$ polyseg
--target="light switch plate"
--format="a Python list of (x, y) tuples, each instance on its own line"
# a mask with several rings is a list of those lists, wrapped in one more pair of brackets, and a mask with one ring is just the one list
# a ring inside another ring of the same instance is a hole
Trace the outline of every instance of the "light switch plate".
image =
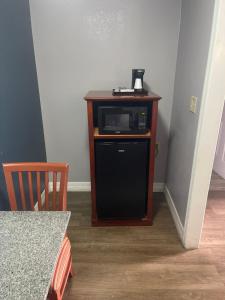
[(189, 109), (191, 112), (196, 114), (197, 110), (197, 102), (198, 98), (195, 96), (191, 96), (190, 101), (190, 105)]

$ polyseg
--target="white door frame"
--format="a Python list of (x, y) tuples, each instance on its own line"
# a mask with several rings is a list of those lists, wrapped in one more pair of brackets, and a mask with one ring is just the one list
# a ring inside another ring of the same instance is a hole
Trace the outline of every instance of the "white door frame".
[(201, 237), (201, 235), (204, 219), (207, 200), (210, 181), (220, 124), (223, 108), (225, 96), (225, 0), (215, 0), (215, 7), (213, 20), (213, 24), (206, 75), (203, 92), (202, 103), (199, 117), (199, 121), (194, 156), (191, 179), (188, 199), (188, 203), (185, 223), (184, 228), (183, 243), (186, 249), (198, 248)]
[(218, 138), (216, 149), (215, 157), (214, 159), (213, 170), (219, 175), (225, 179), (225, 163), (224, 159), (225, 145), (225, 107), (224, 107), (221, 120)]

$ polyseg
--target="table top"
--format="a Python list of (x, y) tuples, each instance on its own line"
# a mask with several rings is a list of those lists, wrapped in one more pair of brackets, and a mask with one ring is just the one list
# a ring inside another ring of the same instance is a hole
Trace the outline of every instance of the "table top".
[(9, 300), (18, 299), (41, 300), (46, 299), (58, 257), (61, 244), (65, 235), (70, 216), (70, 212), (29, 212), (0, 212), (0, 299)]

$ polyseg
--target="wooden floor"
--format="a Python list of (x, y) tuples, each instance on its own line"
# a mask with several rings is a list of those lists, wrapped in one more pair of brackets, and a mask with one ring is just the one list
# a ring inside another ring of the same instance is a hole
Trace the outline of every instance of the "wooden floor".
[(210, 191), (225, 191), (225, 179), (223, 178), (213, 171), (212, 173), (210, 185)]
[(155, 194), (155, 212), (154, 225), (150, 227), (116, 227), (98, 228), (90, 227), (90, 193), (69, 193), (68, 202), (68, 209), (72, 211), (72, 215), (68, 231), (72, 243), (74, 268), (76, 275), (68, 284), (64, 300), (107, 300), (112, 299), (125, 300), (183, 300), (187, 299), (198, 300), (204, 299), (211, 300), (225, 300), (225, 192), (211, 191), (209, 197), (201, 246), (199, 250), (185, 251), (180, 243), (171, 217), (163, 195), (159, 193)]

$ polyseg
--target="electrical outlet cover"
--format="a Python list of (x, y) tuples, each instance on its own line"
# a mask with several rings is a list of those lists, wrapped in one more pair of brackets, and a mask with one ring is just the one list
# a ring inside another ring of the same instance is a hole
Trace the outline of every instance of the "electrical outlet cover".
[(190, 106), (189, 109), (192, 113), (196, 113), (197, 111), (197, 102), (198, 98), (194, 96), (191, 96), (190, 102)]

